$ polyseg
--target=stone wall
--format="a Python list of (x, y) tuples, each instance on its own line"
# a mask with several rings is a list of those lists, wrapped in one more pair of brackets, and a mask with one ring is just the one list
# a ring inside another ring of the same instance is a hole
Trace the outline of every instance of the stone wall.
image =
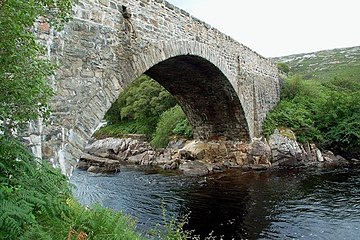
[(56, 93), (52, 101), (53, 112), (45, 127), (41, 120), (31, 125), (30, 134), (27, 138), (38, 156), (51, 161), (54, 166), (60, 167), (65, 174), (70, 174), (82, 150), (108, 109), (127, 85), (144, 72), (157, 80), (175, 96), (186, 113), (195, 130), (196, 137), (203, 139), (223, 137), (248, 141), (253, 137), (261, 134), (261, 126), (267, 112), (277, 103), (279, 96), (280, 81), (276, 67), (269, 61), (216, 29), (163, 0), (79, 0), (74, 7), (74, 17), (60, 33), (46, 26), (46, 22), (42, 21), (38, 29), (39, 37), (47, 46), (49, 58), (60, 65), (56, 75), (49, 80)]

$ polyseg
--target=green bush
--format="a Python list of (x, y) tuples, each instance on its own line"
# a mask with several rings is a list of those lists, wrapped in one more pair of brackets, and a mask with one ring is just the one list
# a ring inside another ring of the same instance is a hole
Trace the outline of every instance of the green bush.
[(316, 128), (315, 122), (312, 118), (312, 114), (310, 110), (304, 105), (297, 103), (293, 101), (286, 100), (282, 100), (278, 105), (273, 111), (269, 113), (264, 123), (263, 130), (264, 135), (268, 136), (272, 134), (276, 128), (290, 128), (296, 135), (298, 141), (303, 142), (312, 142), (321, 143), (323, 139), (321, 132)]
[(269, 136), (277, 128), (287, 127), (293, 130), (300, 142), (314, 142), (325, 148), (331, 149), (340, 154), (359, 156), (360, 150), (360, 81), (354, 80), (336, 78), (332, 80), (322, 83), (314, 80), (305, 80), (296, 75), (286, 80), (282, 90), (281, 99), (276, 108), (268, 114), (263, 126), (263, 132), (265, 136)]
[(93, 134), (95, 138), (116, 137), (121, 137), (122, 135), (132, 133), (145, 134), (151, 139), (154, 146), (159, 147), (165, 147), (168, 142), (169, 135), (174, 134), (184, 136), (188, 138), (192, 137), (192, 128), (189, 124), (184, 113), (179, 106), (175, 107), (177, 101), (163, 87), (154, 80), (144, 75), (142, 75), (131, 84), (118, 98), (105, 115), (108, 125), (101, 128)]
[(0, 131), (11, 134), (11, 130), (26, 125), (29, 120), (35, 120), (41, 115), (44, 117), (48, 116), (48, 101), (52, 95), (52, 90), (47, 81), (48, 77), (54, 73), (55, 66), (46, 58), (42, 57), (45, 53), (44, 47), (38, 40), (33, 28), (35, 19), (41, 16), (47, 16), (51, 21), (52, 27), (59, 27), (71, 16), (73, 0), (49, 0), (33, 1), (11, 0), (0, 0), (0, 6), (0, 95)]
[(129, 134), (133, 134), (138, 133), (138, 123), (134, 121), (128, 121), (130, 122), (126, 122), (119, 124), (107, 125), (102, 127), (93, 134), (93, 137), (97, 139), (101, 139), (111, 137), (117, 137), (121, 138), (124, 135)]
[(137, 133), (146, 134), (150, 136), (154, 133), (157, 123), (159, 120), (160, 116), (163, 112), (176, 105), (176, 101), (171, 94), (164, 89), (159, 83), (145, 75), (142, 75), (132, 83), (129, 86), (112, 105), (105, 115), (105, 118), (109, 125), (118, 125), (116, 126), (124, 125), (123, 130), (126, 130), (129, 122), (131, 122), (131, 133)]
[(46, 163), (35, 160), (25, 147), (15, 140), (6, 138), (2, 136), (0, 139), (0, 178), (1, 182), (0, 193), (0, 238), (14, 239), (18, 239), (25, 235), (35, 227), (39, 229), (39, 235), (46, 236), (47, 232), (42, 223), (52, 218), (55, 222), (59, 214), (68, 215), (69, 210), (64, 203), (70, 195), (70, 191), (67, 184), (64, 176)]
[(324, 133), (325, 141), (324, 145), (329, 148), (331, 148), (339, 152), (345, 152), (359, 156), (360, 150), (360, 91), (349, 92), (347, 91), (331, 91), (326, 101), (322, 106), (319, 112), (315, 117), (319, 129)]
[(151, 143), (154, 146), (159, 148), (162, 147), (166, 147), (169, 141), (169, 137), (178, 123), (179, 123), (186, 119), (186, 116), (178, 104), (176, 106), (164, 112), (161, 116), (156, 128), (156, 130), (153, 136)]
[(193, 136), (193, 132), (192, 128), (187, 119), (186, 117), (185, 119), (178, 123), (173, 130), (172, 133), (179, 136), (183, 136), (187, 138), (192, 138)]
[(290, 72), (290, 68), (286, 63), (280, 62), (278, 63), (277, 64), (277, 68), (282, 72), (286, 74), (288, 74)]
[(284, 99), (291, 100), (297, 97), (298, 98), (306, 98), (311, 101), (312, 101), (316, 98), (323, 97), (323, 94), (324, 88), (321, 84), (321, 83), (311, 80), (305, 80), (299, 75), (293, 75), (285, 80), (283, 87), (282, 85), (281, 94), (281, 99)]

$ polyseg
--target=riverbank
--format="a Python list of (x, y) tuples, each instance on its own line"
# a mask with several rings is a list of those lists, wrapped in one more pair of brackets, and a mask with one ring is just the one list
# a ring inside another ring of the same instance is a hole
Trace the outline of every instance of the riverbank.
[(254, 138), (251, 143), (246, 143), (224, 139), (219, 139), (208, 141), (177, 139), (171, 141), (166, 149), (153, 149), (145, 139), (138, 136), (123, 138), (108, 138), (95, 141), (88, 145), (78, 164), (78, 168), (91, 172), (100, 173), (115, 173), (121, 170), (121, 165), (134, 165), (157, 166), (165, 170), (179, 170), (186, 175), (206, 175), (234, 168), (240, 168), (246, 171), (251, 170), (264, 170), (277, 168), (296, 167), (338, 167), (354, 165), (360, 163), (358, 159), (346, 159), (329, 151), (321, 151), (313, 144), (301, 144), (297, 142), (294, 134), (290, 130), (286, 129), (281, 131), (277, 130), (267, 140), (263, 138)]

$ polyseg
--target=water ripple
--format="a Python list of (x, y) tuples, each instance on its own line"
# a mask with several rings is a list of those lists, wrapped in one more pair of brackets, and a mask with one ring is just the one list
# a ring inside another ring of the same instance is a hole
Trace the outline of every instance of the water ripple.
[(203, 178), (192, 178), (175, 175), (164, 175), (151, 171), (140, 171), (125, 168), (120, 174), (112, 176), (95, 175), (79, 171), (74, 172), (71, 182), (75, 185), (74, 193), (83, 204), (90, 205), (96, 202), (104, 206), (119, 210), (134, 216), (138, 223), (139, 229), (145, 231), (162, 222), (162, 209), (166, 210), (167, 216), (171, 218), (190, 213), (188, 229), (195, 229), (195, 233), (205, 237), (212, 231), (214, 236), (223, 236), (221, 239), (358, 239), (360, 231), (360, 169), (316, 170), (303, 170), (268, 172), (244, 172), (236, 171), (209, 176), (205, 182)]

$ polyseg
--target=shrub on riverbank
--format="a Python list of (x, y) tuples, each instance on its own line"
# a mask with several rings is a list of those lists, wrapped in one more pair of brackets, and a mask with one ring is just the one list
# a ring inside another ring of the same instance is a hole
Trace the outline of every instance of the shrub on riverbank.
[(132, 83), (118, 98), (105, 115), (108, 124), (94, 133), (94, 138), (117, 137), (128, 134), (146, 134), (154, 147), (166, 147), (170, 135), (174, 134), (183, 136), (188, 138), (192, 137), (192, 129), (188, 122), (184, 113), (180, 107), (176, 103), (176, 99), (158, 83), (154, 80), (145, 75), (142, 75)]
[(288, 77), (285, 82), (281, 94), (281, 100), (275, 109), (269, 113), (264, 123), (263, 131), (266, 136), (270, 135), (275, 128), (280, 128), (284, 127), (292, 129), (300, 142), (313, 142), (324, 148), (331, 149), (340, 154), (358, 157), (360, 152), (360, 80), (354, 80), (335, 78), (331, 80), (327, 81), (305, 80), (296, 75)]
[(158, 122), (162, 113), (176, 105), (176, 101), (172, 95), (168, 92), (158, 83), (145, 75), (142, 75), (131, 83), (129, 86), (112, 105), (105, 115), (108, 125), (127, 126), (131, 123), (131, 128), (123, 128), (126, 130), (131, 131), (127, 133), (138, 133), (150, 136), (154, 133)]
[(178, 135), (184, 135), (187, 133), (190, 138), (192, 134), (188, 132), (192, 131), (187, 129), (184, 125), (184, 121), (186, 121), (186, 116), (178, 104), (176, 106), (164, 112), (161, 116), (157, 124), (156, 130), (154, 134), (153, 135), (151, 142), (150, 142), (153, 146), (161, 148), (162, 147), (166, 147), (169, 141), (169, 136), (174, 134), (174, 131), (177, 130)]

